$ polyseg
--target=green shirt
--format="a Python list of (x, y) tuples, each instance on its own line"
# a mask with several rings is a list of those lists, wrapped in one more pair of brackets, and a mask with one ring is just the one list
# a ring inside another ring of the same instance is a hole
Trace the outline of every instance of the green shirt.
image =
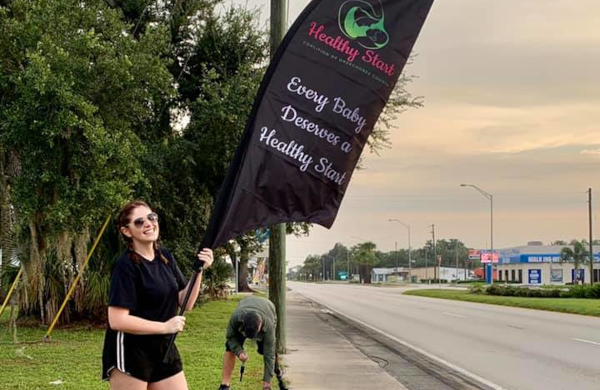
[(262, 320), (262, 326), (260, 332), (254, 340), (263, 344), (264, 371), (263, 382), (270, 382), (274, 372), (274, 368), (276, 347), (276, 331), (277, 317), (275, 307), (272, 302), (265, 298), (249, 297), (241, 301), (231, 316), (226, 334), (227, 344), (230, 350), (237, 356), (243, 351), (242, 341), (246, 338), (242, 333), (242, 328), (244, 315), (249, 312), (255, 312), (259, 314)]

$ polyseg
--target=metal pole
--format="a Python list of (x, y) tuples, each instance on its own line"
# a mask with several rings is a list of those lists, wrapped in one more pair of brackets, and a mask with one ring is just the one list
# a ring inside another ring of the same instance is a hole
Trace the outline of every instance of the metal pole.
[(594, 263), (593, 243), (592, 220), (592, 188), (588, 189), (589, 212), (589, 249), (590, 255), (589, 254), (590, 263), (590, 285), (594, 285), (594, 268), (593, 261)]
[[(493, 233), (493, 195), (483, 190), (475, 185), (469, 184), (460, 184), (461, 187), (471, 187), (479, 192), (490, 201), (490, 252), (491, 272), (492, 274), (490, 278), (490, 284), (494, 283), (494, 256)], [(487, 267), (483, 268), (487, 270)]]
[(437, 272), (437, 276), (438, 282), (441, 289), (441, 279), (440, 270), (441, 272), (440, 265), (441, 265), (437, 257), (436, 243), (435, 236), (435, 226), (436, 225), (432, 224), (432, 234), (433, 240), (434, 260), (434, 271), (436, 262), (438, 265)]
[(493, 195), (489, 194), (490, 206), (490, 234), (491, 260), (490, 258), (491, 264), (491, 274), (492, 272), (491, 279), (490, 277), (491, 283), (489, 284), (494, 284), (494, 253), (493, 232)]
[(409, 283), (413, 282), (412, 281), (412, 267), (411, 248), (411, 237), (410, 224), (408, 227), (408, 248), (409, 268)]
[[(411, 249), (411, 226), (397, 219), (390, 219), (387, 221), (393, 222), (397, 222), (403, 225), (408, 231), (408, 243), (409, 273), (409, 278), (412, 278), (412, 270)], [(398, 266), (399, 268), (399, 257), (397, 253), (398, 259), (397, 267)], [(397, 252), (397, 248), (396, 246), (396, 250)]]

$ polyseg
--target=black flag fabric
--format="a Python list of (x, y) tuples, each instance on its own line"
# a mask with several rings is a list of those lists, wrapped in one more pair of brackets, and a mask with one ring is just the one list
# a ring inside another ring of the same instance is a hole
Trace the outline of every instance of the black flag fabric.
[(202, 247), (219, 247), (230, 239), (257, 228), (283, 222), (309, 222), (331, 227), (364, 146), (400, 75), (434, 0), (313, 0), (292, 26), (274, 57), (263, 80), (241, 142), (220, 191)]

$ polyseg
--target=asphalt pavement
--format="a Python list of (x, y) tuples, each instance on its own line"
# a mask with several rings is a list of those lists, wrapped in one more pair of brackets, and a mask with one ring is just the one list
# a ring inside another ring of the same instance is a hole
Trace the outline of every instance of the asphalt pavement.
[[(437, 364), (444, 365), (451, 370), (481, 383), (491, 389), (502, 390), (600, 390), (600, 318), (472, 303), (407, 296), (401, 295), (405, 289), (336, 284), (317, 284), (288, 282), (291, 290), (323, 305), (346, 319), (356, 322), (365, 329), (421, 354)], [(289, 327), (288, 343), (296, 344), (293, 320), (288, 319)], [(300, 343), (308, 342), (312, 336), (304, 340), (299, 338)], [(320, 363), (331, 363), (330, 359), (325, 358)], [(290, 370), (294, 368), (294, 361), (290, 359)], [(310, 388), (327, 389), (319, 386)], [(300, 330), (309, 324), (305, 323)]]

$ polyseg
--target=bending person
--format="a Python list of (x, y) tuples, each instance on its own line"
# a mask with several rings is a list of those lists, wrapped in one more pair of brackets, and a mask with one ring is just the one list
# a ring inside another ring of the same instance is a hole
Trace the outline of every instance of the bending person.
[(233, 371), (238, 357), (244, 364), (248, 359), (248, 355), (243, 347), (245, 339), (251, 339), (256, 340), (259, 354), (263, 355), (264, 364), (263, 385), (263, 390), (271, 389), (271, 378), (275, 372), (280, 379), (281, 374), (276, 357), (276, 333), (277, 319), (276, 310), (272, 302), (264, 298), (248, 297), (240, 302), (231, 316), (226, 333), (225, 353), (223, 360), (222, 380), (219, 390), (229, 390)]

